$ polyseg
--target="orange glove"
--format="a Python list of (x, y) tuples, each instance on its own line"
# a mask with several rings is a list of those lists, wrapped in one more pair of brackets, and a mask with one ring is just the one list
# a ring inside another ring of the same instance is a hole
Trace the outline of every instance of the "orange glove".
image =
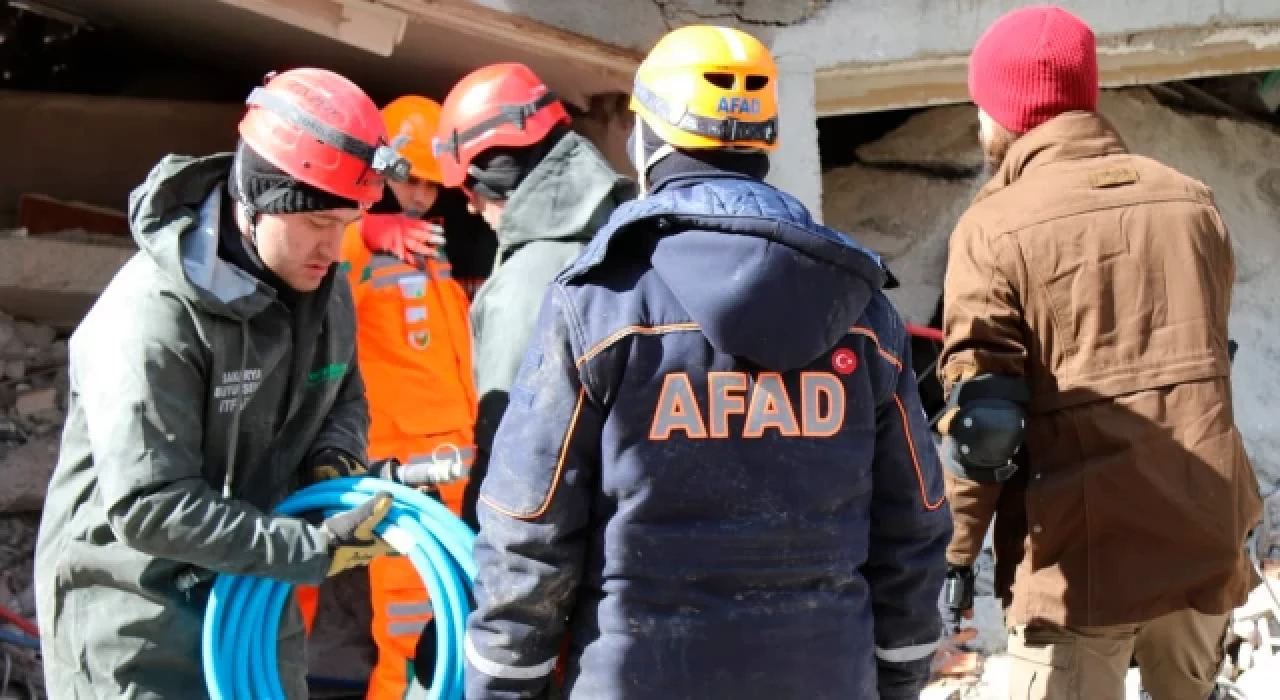
[(371, 252), (385, 252), (418, 269), (426, 269), (426, 258), (438, 257), (438, 248), (444, 245), (443, 229), (438, 225), (397, 214), (366, 214), (361, 224), (361, 233), (364, 244)]

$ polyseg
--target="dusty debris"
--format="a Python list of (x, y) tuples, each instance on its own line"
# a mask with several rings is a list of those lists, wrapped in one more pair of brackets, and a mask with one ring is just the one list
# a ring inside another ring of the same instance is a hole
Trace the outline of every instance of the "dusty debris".
[[(53, 328), (27, 320), (16, 320), (0, 312), (0, 442), (0, 530), (0, 604), (34, 624), (36, 615), (33, 581), (33, 558), (38, 524), (48, 482), (56, 462), (60, 429), (63, 422), (66, 393), (60, 382), (66, 373), (66, 343)], [(0, 645), (0, 677), (8, 678), (7, 688), (0, 688), (0, 698), (38, 698), (43, 697), (43, 677), (38, 652), (6, 644)]]
[[(0, 604), (34, 624), (36, 618), (35, 599), (32, 580), (34, 548), (39, 514), (12, 515), (0, 513)], [(43, 698), (44, 679), (39, 657), (35, 651), (7, 645), (0, 645), (0, 675), (4, 672), (4, 666), (8, 665), (11, 694), (21, 688), (27, 693), (14, 696), (20, 698)]]
[(0, 513), (39, 513), (43, 506), (48, 483), (57, 460), (59, 441), (55, 434), (35, 439), (8, 452), (0, 462), (0, 482), (5, 486), (0, 492)]
[(56, 390), (50, 386), (38, 389), (30, 389), (18, 395), (14, 408), (19, 419), (23, 421), (37, 421), (45, 418), (57, 411), (56, 398)]

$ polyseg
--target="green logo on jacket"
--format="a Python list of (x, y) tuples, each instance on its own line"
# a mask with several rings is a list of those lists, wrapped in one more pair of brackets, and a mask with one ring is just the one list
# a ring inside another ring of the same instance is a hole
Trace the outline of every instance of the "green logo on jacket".
[(347, 363), (332, 363), (311, 372), (307, 376), (307, 384), (315, 384), (340, 380), (345, 376), (347, 369)]

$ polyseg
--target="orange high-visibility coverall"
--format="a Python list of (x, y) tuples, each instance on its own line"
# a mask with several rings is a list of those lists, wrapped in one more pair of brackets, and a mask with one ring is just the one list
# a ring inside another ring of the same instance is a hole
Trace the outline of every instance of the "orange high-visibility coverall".
[[(468, 297), (444, 260), (426, 259), (426, 270), (417, 269), (388, 254), (368, 251), (356, 222), (344, 233), (342, 263), (350, 282), (357, 314), (357, 353), (370, 411), (369, 460), (395, 457), (403, 463), (460, 459), (469, 469), (475, 457), (474, 433), (477, 405), (472, 368)], [(369, 566), (373, 615), (372, 635), (379, 652), (367, 695), (367, 700), (403, 700), (413, 675), (412, 662), (420, 633), (433, 616), (426, 590), (408, 557), (393, 555), (376, 558)], [(452, 512), (460, 515), (467, 479), (440, 486), (441, 499)], [(309, 630), (318, 601), (315, 592), (298, 589)]]

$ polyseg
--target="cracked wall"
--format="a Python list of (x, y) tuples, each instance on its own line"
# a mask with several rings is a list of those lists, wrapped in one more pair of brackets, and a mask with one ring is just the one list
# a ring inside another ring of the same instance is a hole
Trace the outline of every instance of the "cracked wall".
[[(1280, 416), (1274, 409), (1275, 396), (1280, 395), (1280, 328), (1276, 324), (1275, 301), (1280, 289), (1280, 135), (1276, 130), (1236, 120), (1178, 113), (1156, 102), (1145, 89), (1104, 92), (1100, 111), (1112, 120), (1133, 152), (1150, 156), (1208, 184), (1212, 189), (1233, 238), (1237, 267), (1229, 334), (1241, 345), (1233, 369), (1236, 416), (1266, 494), (1280, 486)], [(858, 148), (854, 164), (824, 173), (824, 206), (827, 224), (846, 232), (885, 255), (903, 287), (888, 294), (909, 321), (927, 324), (940, 297), (949, 233), (985, 179), (977, 142), (976, 110), (969, 105), (925, 110), (881, 139)]]
[(708, 22), (731, 22), (742, 26), (782, 28), (804, 24), (833, 2), (830, 0), (650, 0), (660, 9), (668, 26), (676, 27), (688, 24)]

